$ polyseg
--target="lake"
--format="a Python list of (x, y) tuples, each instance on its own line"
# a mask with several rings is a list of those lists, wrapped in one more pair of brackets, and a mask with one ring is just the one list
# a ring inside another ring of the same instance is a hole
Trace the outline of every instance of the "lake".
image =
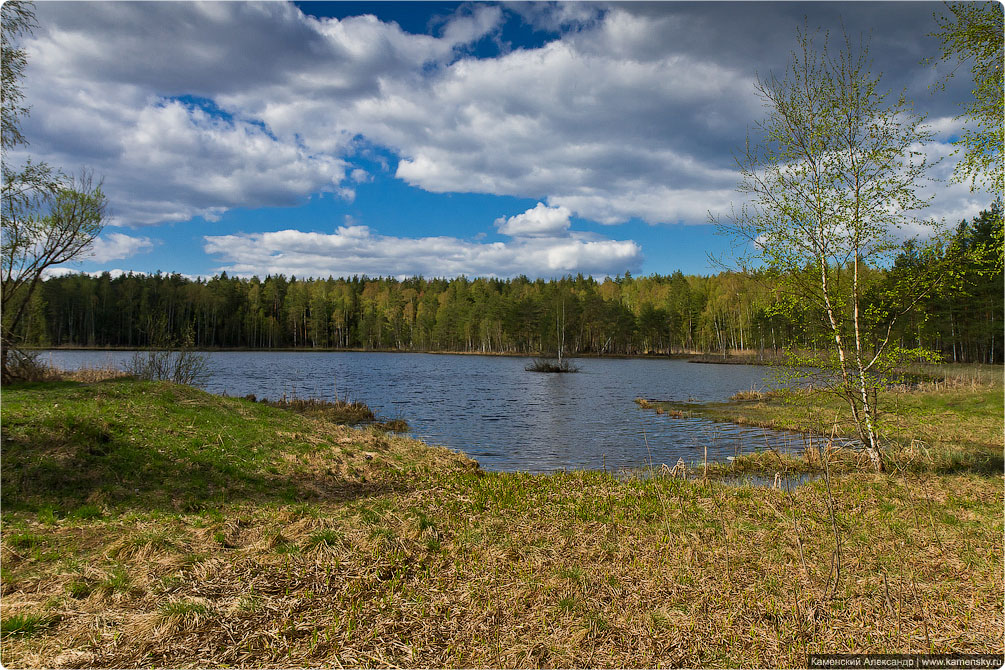
[[(723, 460), (739, 452), (763, 449), (767, 445), (783, 450), (801, 450), (805, 444), (801, 435), (721, 423), (698, 418), (680, 419), (641, 409), (633, 402), (636, 397), (663, 400), (708, 402), (725, 400), (737, 391), (770, 387), (772, 370), (762, 366), (690, 363), (679, 360), (647, 359), (578, 359), (579, 374), (544, 374), (525, 371), (529, 358), (409, 353), (310, 352), (214, 352), (208, 354), (210, 377), (202, 387), (212, 393), (274, 399), (287, 395), (330, 398), (336, 393), (366, 403), (381, 418), (405, 418), (414, 437), (466, 453), (488, 470), (544, 472), (565, 469), (627, 469), (643, 467), (649, 463), (674, 465), (681, 456), (686, 462), (701, 462), (707, 445), (709, 460)], [(112, 363), (121, 366), (133, 356), (131, 351), (50, 351), (41, 357), (64, 369)]]

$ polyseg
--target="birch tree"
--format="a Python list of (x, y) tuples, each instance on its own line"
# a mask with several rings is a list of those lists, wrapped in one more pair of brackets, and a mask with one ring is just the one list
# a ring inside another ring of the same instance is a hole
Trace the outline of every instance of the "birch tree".
[(877, 432), (877, 397), (896, 351), (890, 338), (895, 321), (920, 299), (930, 276), (902, 284), (881, 314), (866, 314), (864, 298), (872, 267), (888, 265), (905, 237), (897, 231), (909, 224), (926, 224), (915, 217), (926, 204), (917, 191), (928, 165), (921, 149), (931, 136), (904, 96), (891, 95), (880, 88), (880, 77), (872, 73), (867, 46), (854, 47), (848, 36), (836, 54), (827, 47), (827, 36), (801, 31), (784, 76), (759, 79), (756, 88), (768, 115), (754, 127), (759, 140), (749, 141), (738, 161), (742, 177), (739, 190), (746, 195), (746, 203), (718, 224), (747, 244), (740, 263), (744, 268), (765, 267), (777, 272), (784, 290), (815, 306), (825, 322), (831, 356), (824, 364), (830, 388), (846, 401), (859, 436), (876, 471), (885, 468)]
[(938, 87), (942, 89), (962, 65), (969, 67), (972, 83), (971, 98), (961, 103), (962, 111), (956, 118), (965, 124), (954, 143), (963, 154), (954, 171), (954, 178), (960, 182), (970, 180), (972, 189), (980, 183), (992, 193), (1001, 193), (1005, 186), (1005, 157), (1002, 150), (1005, 145), (1005, 107), (1003, 67), (1005, 63), (1005, 13), (1001, 2), (945, 2), (945, 13), (934, 15), (939, 29), (931, 34), (940, 40), (941, 52), (937, 61), (956, 65)]
[(29, 160), (18, 168), (11, 164), (9, 152), (15, 146), (28, 144), (20, 129), (20, 121), (28, 112), (20, 85), (27, 63), (25, 50), (17, 45), (17, 40), (29, 33), (36, 26), (32, 3), (9, 1), (0, 6), (0, 44), (2, 128), (0, 151), (2, 166), (2, 204), (0, 208), (0, 335), (0, 380), (7, 382), (18, 376), (11, 361), (12, 356), (22, 361), (29, 360), (20, 348), (19, 329), (44, 272), (50, 267), (78, 258), (88, 250), (105, 223), (106, 199), (99, 182), (95, 182), (88, 171), (82, 171), (79, 177), (69, 178), (46, 164)]

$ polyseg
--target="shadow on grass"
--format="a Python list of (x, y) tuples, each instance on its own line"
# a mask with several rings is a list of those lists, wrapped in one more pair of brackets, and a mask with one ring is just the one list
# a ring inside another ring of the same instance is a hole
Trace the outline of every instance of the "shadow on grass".
[(920, 456), (909, 447), (903, 447), (886, 452), (889, 465), (914, 473), (941, 475), (964, 475), (969, 474), (987, 477), (999, 477), (1005, 474), (1005, 460), (999, 447), (975, 442), (963, 442), (950, 449), (936, 447), (929, 449), (927, 453)]
[(321, 473), (296, 474), (259, 472), (238, 474), (209, 461), (168, 462), (155, 453), (139, 453), (132, 445), (110, 438), (99, 451), (85, 445), (63, 445), (62, 454), (40, 454), (33, 443), (5, 441), (3, 449), (2, 487), (0, 501), (5, 511), (36, 511), (47, 508), (68, 512), (92, 506), (185, 512), (195, 512), (225, 504), (252, 501), (265, 503), (344, 502), (410, 488), (403, 477), (383, 478), (379, 481), (349, 481)]
[(226, 503), (248, 501), (282, 503), (328, 501), (342, 502), (410, 488), (408, 479), (394, 468), (366, 467), (347, 477), (331, 462), (318, 458), (302, 440), (307, 427), (286, 411), (238, 404), (246, 401), (221, 399), (194, 389), (153, 385), (95, 384), (86, 390), (80, 385), (61, 383), (25, 384), (5, 389), (0, 487), (0, 501), (5, 511), (53, 509), (68, 513), (81, 508), (137, 509), (192, 512)]

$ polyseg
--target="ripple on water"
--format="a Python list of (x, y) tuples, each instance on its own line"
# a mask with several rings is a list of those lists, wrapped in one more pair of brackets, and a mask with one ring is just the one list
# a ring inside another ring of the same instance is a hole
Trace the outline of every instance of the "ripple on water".
[[(528, 471), (643, 467), (648, 461), (673, 464), (680, 458), (695, 460), (708, 447), (710, 459), (717, 460), (768, 447), (784, 451), (800, 451), (805, 447), (802, 435), (711, 422), (703, 419), (676, 419), (639, 409), (633, 401), (637, 396), (705, 402), (720, 401), (741, 390), (767, 388), (770, 369), (756, 366), (696, 365), (677, 360), (590, 359), (577, 361), (582, 373), (571, 375), (542, 375), (525, 371), (529, 358), (333, 352), (215, 352), (207, 354), (211, 376), (205, 389), (238, 397), (253, 393), (260, 398), (275, 398), (292, 392), (331, 398), (336, 393), (366, 403), (380, 416), (404, 418), (410, 425), (412, 436), (469, 453), (487, 470)], [(52, 363), (68, 368), (112, 362), (123, 365), (134, 352), (53, 351)]]

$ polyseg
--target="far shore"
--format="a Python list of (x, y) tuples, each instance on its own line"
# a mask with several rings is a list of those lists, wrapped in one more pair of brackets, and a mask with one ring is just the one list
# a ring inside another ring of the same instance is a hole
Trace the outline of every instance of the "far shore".
[[(596, 359), (682, 360), (696, 363), (774, 365), (783, 361), (783, 353), (763, 352), (744, 350), (726, 353), (693, 351), (689, 352), (618, 354), (584, 353), (566, 355), (567, 358)], [(479, 351), (348, 348), (294, 347), (261, 348), (243, 347), (199, 347), (190, 350), (202, 353), (231, 352), (304, 353), (382, 353), (405, 354), (455, 355), (523, 358), (547, 357), (548, 353), (536, 352), (501, 352)], [(152, 347), (60, 345), (62, 346), (26, 347), (30, 351), (93, 351), (97, 352), (136, 351), (157, 350)]]

